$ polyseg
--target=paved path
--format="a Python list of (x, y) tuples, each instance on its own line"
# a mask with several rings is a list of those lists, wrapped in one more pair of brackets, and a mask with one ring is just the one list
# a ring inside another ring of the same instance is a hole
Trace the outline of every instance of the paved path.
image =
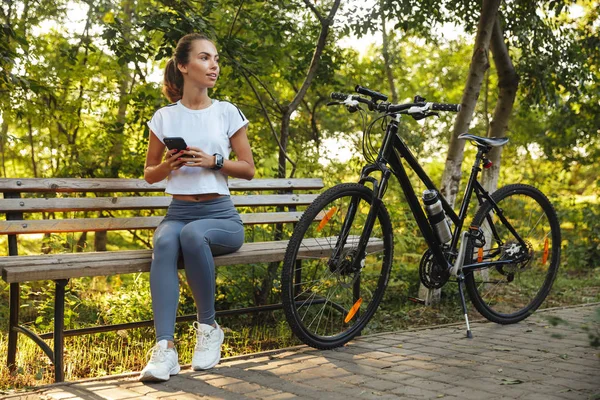
[[(472, 324), (474, 340), (465, 339), (462, 325), (373, 335), (362, 337), (337, 350), (319, 351), (303, 346), (279, 353), (225, 360), (210, 372), (195, 372), (187, 368), (166, 383), (142, 384), (131, 375), (50, 386), (26, 395), (8, 397), (12, 399), (160, 399), (287, 399), (295, 397), (313, 399), (390, 399), (394, 398), (493, 399), (600, 399), (600, 348), (592, 349), (586, 332), (580, 327), (584, 324), (598, 332), (600, 325), (589, 321), (600, 305), (541, 311), (520, 324), (505, 326), (482, 322)], [(552, 326), (549, 317), (560, 317), (570, 323)]]

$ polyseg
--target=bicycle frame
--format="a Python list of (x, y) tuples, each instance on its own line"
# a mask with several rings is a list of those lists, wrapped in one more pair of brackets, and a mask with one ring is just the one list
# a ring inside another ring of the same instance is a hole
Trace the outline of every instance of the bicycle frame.
[[(475, 162), (472, 169), (458, 215), (436, 187), (402, 139), (397, 135), (399, 118), (394, 118), (388, 125), (376, 162), (365, 166), (362, 171), (359, 183), (364, 184), (370, 181), (374, 186), (374, 197), (373, 206), (366, 222), (367, 235), (363, 235), (364, 246), (369, 236), (391, 174), (395, 176), (400, 184), (412, 213), (437, 265), (445, 266), (449, 269), (453, 266), (446, 254), (456, 256), (459, 238), (462, 231), (472, 195), (474, 191), (480, 205), (485, 200), (491, 202), (497, 215), (521, 243), (525, 244), (503, 215), (502, 211), (478, 181), (477, 176), (481, 169), (481, 165), (484, 155), (487, 150), (483, 147), (479, 147)], [(417, 196), (401, 159), (405, 161), (427, 188), (438, 192), (444, 211), (454, 224), (454, 229), (449, 248), (445, 249), (439, 241), (432, 228)], [(511, 261), (480, 262), (461, 266), (463, 272), (471, 272), (477, 269), (488, 268), (512, 262)], [(377, 171), (382, 172), (382, 177), (379, 183), (370, 174)], [(359, 248), (364, 248), (363, 243), (359, 243)], [(493, 234), (498, 237), (492, 225)]]

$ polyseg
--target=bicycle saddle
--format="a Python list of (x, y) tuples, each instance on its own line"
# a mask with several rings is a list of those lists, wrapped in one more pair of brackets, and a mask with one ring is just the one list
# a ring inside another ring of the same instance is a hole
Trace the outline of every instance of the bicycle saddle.
[(458, 139), (467, 139), (475, 141), (479, 145), (483, 145), (493, 147), (500, 147), (508, 143), (509, 139), (507, 138), (492, 138), (482, 137), (466, 133), (458, 135)]

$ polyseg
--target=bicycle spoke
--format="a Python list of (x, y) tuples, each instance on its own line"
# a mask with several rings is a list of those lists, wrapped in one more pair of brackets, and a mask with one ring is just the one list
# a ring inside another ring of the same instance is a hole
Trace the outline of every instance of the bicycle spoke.
[[(494, 212), (489, 204), (485, 204), (475, 216), (473, 225), (483, 226), (483, 221), (488, 221), (491, 225), (486, 224), (484, 234), (489, 234), (494, 226), (494, 241), (497, 245), (485, 250), (485, 260), (493, 265), (486, 269), (489, 275), (473, 274), (468, 277), (466, 287), (475, 306), (488, 319), (501, 323), (516, 322), (528, 316), (530, 312), (538, 307), (546, 296), (552, 281), (548, 277), (556, 274), (558, 263), (554, 258), (555, 250), (554, 246), (559, 246), (560, 229), (554, 211), (544, 197), (534, 188), (524, 185), (513, 185), (496, 192), (492, 195), (506, 220), (510, 223), (510, 230)], [(476, 251), (470, 251), (471, 257), (476, 257)]]
[[(288, 307), (284, 299), (284, 307), (288, 320), (306, 342), (334, 343), (357, 333), (359, 328), (364, 326), (377, 307), (383, 293), (381, 280), (391, 266), (391, 226), (387, 219), (384, 232), (379, 215), (373, 226), (372, 232), (365, 249), (359, 250), (360, 239), (369, 214), (372, 191), (361, 185), (343, 185), (338, 193), (337, 188), (332, 189), (335, 194), (319, 203), (317, 199), (309, 217), (305, 211), (306, 221), (300, 221), (298, 225), (304, 224), (301, 239), (291, 237), (290, 246), (297, 245), (295, 261), (302, 261), (292, 269), (288, 266), (290, 272), (283, 275), (282, 282), (284, 289), (292, 293), (291, 302)], [(348, 323), (344, 323), (343, 310), (350, 310), (355, 303), (353, 289), (360, 276), (360, 283), (361, 311)], [(355, 206), (352, 220), (348, 219), (350, 205), (354, 200)], [(342, 192), (348, 186), (348, 193)], [(341, 237), (346, 238), (342, 244)]]

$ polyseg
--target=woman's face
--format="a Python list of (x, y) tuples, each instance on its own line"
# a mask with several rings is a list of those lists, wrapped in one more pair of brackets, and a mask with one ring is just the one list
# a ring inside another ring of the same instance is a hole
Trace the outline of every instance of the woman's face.
[(186, 83), (205, 88), (210, 88), (214, 87), (220, 71), (218, 62), (219, 58), (217, 51), (213, 43), (208, 40), (196, 40), (192, 42), (192, 47), (189, 56), (189, 61), (187, 65), (178, 65), (179, 70), (182, 72)]

